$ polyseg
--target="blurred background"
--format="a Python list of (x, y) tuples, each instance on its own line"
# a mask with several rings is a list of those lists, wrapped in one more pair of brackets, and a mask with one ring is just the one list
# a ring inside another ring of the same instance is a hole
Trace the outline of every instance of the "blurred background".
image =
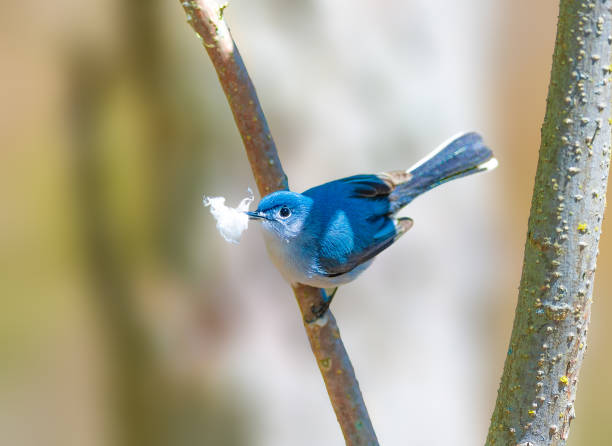
[[(0, 89), (0, 268), (0, 435), (5, 445), (341, 445), (342, 438), (304, 332), (292, 292), (268, 260), (258, 228), (250, 227), (239, 246), (224, 243), (201, 200), (202, 194), (226, 196), (233, 206), (255, 185), (234, 123), (210, 62), (177, 1), (61, 0), (6, 2), (0, 16), (1, 82)], [(450, 136), (467, 128), (481, 132), (500, 160), (499, 170), (448, 184), (415, 201), (403, 213), (415, 219), (415, 227), (355, 282), (340, 289), (333, 306), (381, 444), (483, 445), (511, 331), (555, 33), (558, 1), (303, 0), (232, 0), (225, 15), (257, 88), (293, 190), (299, 190), (346, 175), (406, 168)], [(612, 388), (602, 383), (610, 377), (612, 332), (612, 239), (603, 231), (588, 351), (581, 377), (570, 445), (596, 445), (609, 443)]]

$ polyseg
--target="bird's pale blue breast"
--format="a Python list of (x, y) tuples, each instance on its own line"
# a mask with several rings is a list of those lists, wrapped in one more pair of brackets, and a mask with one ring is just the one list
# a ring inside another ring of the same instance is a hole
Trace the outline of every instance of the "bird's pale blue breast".
[(314, 200), (307, 226), (312, 231), (316, 262), (315, 266), (319, 274), (332, 277), (346, 273), (374, 256), (393, 243), (396, 234), (395, 225), (389, 217), (389, 205), (388, 196), (391, 191), (391, 187), (375, 175), (358, 175), (327, 183), (308, 190), (302, 194)]

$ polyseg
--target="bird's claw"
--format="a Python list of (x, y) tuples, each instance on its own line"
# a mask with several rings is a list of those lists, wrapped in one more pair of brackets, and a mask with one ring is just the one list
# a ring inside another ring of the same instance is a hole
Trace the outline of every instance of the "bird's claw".
[(311, 307), (311, 313), (313, 317), (309, 319), (305, 319), (306, 322), (309, 323), (315, 322), (316, 320), (321, 318), (326, 313), (329, 308), (329, 304), (328, 302), (320, 305), (314, 305), (314, 303)]
[(324, 290), (325, 297), (324, 297), (319, 305), (312, 304), (310, 309), (313, 317), (308, 319), (304, 319), (306, 323), (310, 323), (314, 322), (318, 319), (322, 318), (329, 308), (332, 300), (337, 290), (337, 286), (329, 296)]

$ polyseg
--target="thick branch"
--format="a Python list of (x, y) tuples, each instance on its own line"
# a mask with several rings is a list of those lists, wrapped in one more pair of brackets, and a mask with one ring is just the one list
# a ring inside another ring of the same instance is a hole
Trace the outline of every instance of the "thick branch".
[(610, 158), (610, 80), (611, 32), (610, 1), (584, 1), (561, 0), (557, 34), (545, 120), (542, 129), (542, 138), (525, 249), (524, 264), (514, 324), (503, 374), (486, 445), (564, 445), (568, 436), (570, 423), (573, 418), (578, 376), (586, 347), (586, 338), (591, 308), (594, 275), (604, 209)]
[[(223, 10), (213, 1), (207, 0), (181, 1), (187, 15), (187, 19), (201, 39), (211, 59), (227, 98), (239, 130), (261, 195), (266, 195), (274, 191), (288, 188), (288, 183), (277, 154), (276, 148), (252, 83), (223, 17)], [(344, 435), (347, 445), (363, 445), (374, 446), (378, 443), (361, 394), (350, 360), (342, 342), (336, 322), (329, 310), (324, 317), (314, 322), (304, 324), (309, 341), (325, 383), (331, 402)], [(294, 286), (294, 292), (304, 320), (312, 319), (312, 306), (320, 304), (322, 297), (320, 289), (303, 286)]]

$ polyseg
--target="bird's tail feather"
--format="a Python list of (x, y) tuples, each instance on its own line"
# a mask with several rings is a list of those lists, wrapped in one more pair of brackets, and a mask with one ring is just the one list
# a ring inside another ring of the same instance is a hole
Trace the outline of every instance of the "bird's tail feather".
[(419, 195), (445, 182), (475, 173), (492, 169), (497, 166), (497, 161), (493, 156), (492, 152), (484, 143), (481, 136), (471, 131), (454, 138), (449, 142), (444, 143), (421, 161), (406, 171), (410, 174), (410, 180), (398, 185), (391, 194), (393, 213), (409, 203)]

